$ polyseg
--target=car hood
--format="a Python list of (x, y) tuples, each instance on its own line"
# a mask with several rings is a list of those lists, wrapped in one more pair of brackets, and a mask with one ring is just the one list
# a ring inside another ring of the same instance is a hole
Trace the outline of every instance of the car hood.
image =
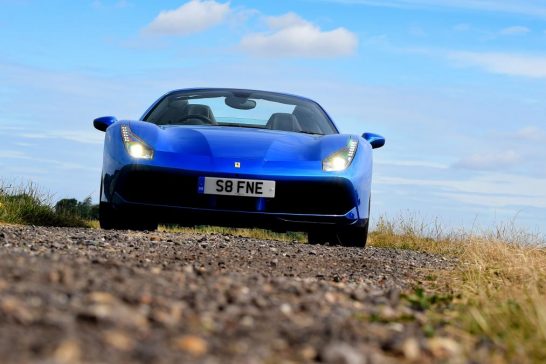
[(159, 127), (153, 124), (142, 122), (130, 122), (130, 127), (132, 131), (157, 151), (181, 154), (185, 156), (199, 156), (210, 157), (214, 159), (229, 159), (233, 158), (250, 160), (275, 161), (321, 161), (330, 154), (347, 145), (349, 136), (337, 134), (324, 136), (264, 129), (220, 126), (163, 126)]

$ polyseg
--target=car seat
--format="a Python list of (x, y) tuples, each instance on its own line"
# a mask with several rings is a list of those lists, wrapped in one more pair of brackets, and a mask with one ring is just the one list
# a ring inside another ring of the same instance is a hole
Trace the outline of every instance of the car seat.
[(266, 124), (266, 128), (274, 130), (293, 131), (297, 132), (302, 131), (302, 129), (298, 121), (295, 116), (289, 113), (273, 113)]

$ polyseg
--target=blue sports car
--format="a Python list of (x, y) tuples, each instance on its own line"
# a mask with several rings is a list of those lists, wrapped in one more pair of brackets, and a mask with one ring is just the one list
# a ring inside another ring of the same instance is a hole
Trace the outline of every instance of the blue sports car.
[(252, 90), (207, 88), (178, 90), (167, 93), (154, 103), (138, 121), (118, 121), (113, 116), (94, 119), (94, 128), (106, 132), (100, 195), (100, 226), (105, 229), (155, 230), (159, 222), (183, 225), (214, 225), (260, 227), (283, 231), (307, 231), (310, 243), (329, 243), (364, 247), (367, 239), (372, 170), (372, 149), (384, 146), (385, 139), (377, 134), (349, 135), (340, 133), (326, 112), (315, 101), (292, 95)]

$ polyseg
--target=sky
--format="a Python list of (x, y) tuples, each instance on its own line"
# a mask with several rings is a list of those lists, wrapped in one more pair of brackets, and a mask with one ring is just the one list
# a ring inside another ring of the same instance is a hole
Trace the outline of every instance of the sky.
[(387, 137), (386, 147), (374, 151), (374, 169), (372, 217), (410, 215), (456, 228), (486, 229), (508, 221), (531, 232), (546, 233), (546, 0), (289, 0), (265, 1), (225, 0), (162, 1), (112, 0), (76, 1), (0, 0), (0, 178), (6, 186), (32, 181), (55, 200), (73, 197), (98, 199), (104, 134), (92, 128), (93, 118), (110, 114), (122, 119), (138, 119), (153, 101), (171, 89), (206, 86), (262, 89), (298, 94), (314, 99), (327, 110), (343, 133), (355, 134), (374, 132)]

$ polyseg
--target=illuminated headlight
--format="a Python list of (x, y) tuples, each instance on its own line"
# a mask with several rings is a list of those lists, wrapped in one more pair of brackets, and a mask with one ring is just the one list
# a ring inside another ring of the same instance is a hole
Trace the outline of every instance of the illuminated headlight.
[(141, 139), (133, 133), (127, 125), (121, 125), (121, 131), (122, 139), (127, 151), (130, 156), (136, 159), (153, 159), (153, 150)]
[(322, 166), (324, 171), (342, 171), (349, 167), (351, 163), (355, 156), (358, 145), (358, 141), (354, 139), (349, 139), (347, 146), (337, 151), (329, 156), (323, 160)]

